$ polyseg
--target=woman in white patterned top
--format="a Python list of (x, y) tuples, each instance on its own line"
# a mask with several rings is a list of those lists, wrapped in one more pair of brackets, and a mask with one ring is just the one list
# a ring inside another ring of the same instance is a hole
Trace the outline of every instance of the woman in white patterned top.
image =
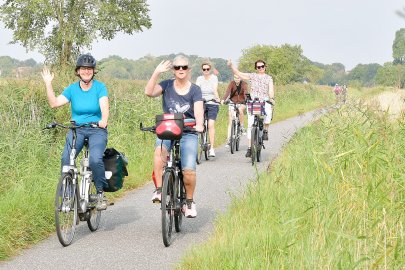
[[(275, 103), (274, 96), (274, 86), (272, 77), (266, 73), (266, 65), (265, 61), (261, 60), (256, 60), (255, 65), (256, 73), (244, 73), (239, 71), (233, 64), (231, 60), (228, 60), (228, 66), (231, 68), (233, 73), (237, 75), (242, 79), (246, 80), (250, 80), (251, 85), (251, 89), (250, 94), (252, 99), (258, 98), (261, 101), (266, 101), (265, 109), (266, 115), (264, 121), (264, 125), (263, 140), (268, 140), (268, 128), (272, 118), (272, 107)], [(248, 144), (250, 147), (251, 127), (255, 117), (248, 112), (248, 129), (247, 134), (248, 140)], [(249, 147), (246, 154), (246, 158), (251, 156), (251, 150)]]

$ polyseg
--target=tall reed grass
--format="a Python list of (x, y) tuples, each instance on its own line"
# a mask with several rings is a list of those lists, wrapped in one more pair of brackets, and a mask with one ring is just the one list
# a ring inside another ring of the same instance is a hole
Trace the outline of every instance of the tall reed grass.
[(405, 186), (405, 117), (393, 122), (385, 115), (358, 105), (344, 106), (336, 112), (324, 117), (319, 121), (299, 131), (282, 153), (272, 165), (269, 173), (261, 175), (249, 186), (243, 198), (234, 200), (228, 212), (217, 220), (214, 234), (207, 243), (196, 247), (183, 261), (177, 269), (392, 269), (403, 269), (405, 260), (404, 228)]

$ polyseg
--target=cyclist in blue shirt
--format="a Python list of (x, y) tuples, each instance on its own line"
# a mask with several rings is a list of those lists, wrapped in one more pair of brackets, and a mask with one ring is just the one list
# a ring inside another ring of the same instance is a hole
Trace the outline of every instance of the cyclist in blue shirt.
[[(78, 57), (76, 64), (75, 71), (80, 80), (71, 84), (58, 96), (55, 95), (52, 85), (54, 74), (45, 66), (41, 74), (45, 83), (48, 102), (53, 109), (69, 103), (71, 104), (72, 119), (78, 125), (93, 123), (97, 123), (99, 128), (86, 127), (77, 129), (77, 141), (76, 145), (77, 151), (76, 155), (78, 155), (83, 147), (85, 138), (89, 138), (89, 143), (90, 157), (89, 161), (98, 195), (96, 208), (104, 211), (107, 207), (107, 201), (104, 195), (103, 188), (108, 186), (105, 176), (105, 170), (103, 160), (103, 155), (107, 144), (108, 136), (107, 128), (109, 113), (109, 105), (108, 92), (105, 84), (94, 79), (95, 73), (96, 61), (92, 55), (88, 54), (83, 54)], [(72, 130), (67, 135), (61, 163), (62, 167), (69, 164), (69, 155), (72, 143)]]

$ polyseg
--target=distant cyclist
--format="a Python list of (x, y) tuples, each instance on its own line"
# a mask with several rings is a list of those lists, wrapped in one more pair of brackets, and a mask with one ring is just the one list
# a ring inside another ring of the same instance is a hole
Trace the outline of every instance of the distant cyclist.
[[(250, 80), (251, 84), (251, 88), (250, 93), (252, 99), (257, 98), (262, 101), (266, 101), (265, 106), (265, 111), (266, 115), (264, 121), (263, 140), (268, 140), (268, 130), (272, 117), (272, 109), (271, 104), (275, 105), (274, 94), (274, 89), (273, 80), (271, 76), (266, 74), (266, 65), (265, 61), (261, 60), (257, 60), (254, 66), (257, 72), (258, 73), (243, 73), (238, 70), (233, 64), (231, 60), (228, 60), (227, 64), (231, 68), (233, 73), (237, 75), (242, 79), (246, 80)], [(250, 147), (251, 133), (251, 128), (255, 117), (248, 112), (248, 129), (247, 134), (248, 140), (248, 144)], [(249, 146), (245, 157), (251, 157), (251, 150)]]
[(337, 83), (336, 83), (333, 89), (333, 91), (335, 95), (336, 99), (336, 103), (339, 103), (342, 90), (341, 86)]
[[(198, 77), (196, 81), (196, 85), (200, 86), (202, 93), (202, 98), (208, 101), (213, 99), (218, 102), (220, 101), (217, 88), (218, 88), (218, 80), (217, 76), (211, 73), (212, 68), (211, 63), (207, 61), (202, 63), (201, 67), (202, 69), (203, 75)], [(211, 146), (209, 152), (209, 156), (215, 157), (214, 142), (215, 144), (215, 123), (219, 110), (219, 104), (214, 102), (206, 102), (206, 108), (208, 111), (208, 123), (209, 135)]]
[[(190, 71), (188, 58), (182, 55), (178, 55), (173, 59), (173, 64), (169, 61), (162, 61), (156, 68), (148, 82), (145, 88), (145, 94), (150, 97), (155, 97), (162, 96), (163, 106), (164, 113), (183, 113), (187, 118), (196, 120), (195, 131), (202, 132), (204, 128), (203, 126), (204, 116), (201, 88), (189, 81)], [(181, 161), (183, 177), (186, 191), (186, 202), (185, 217), (193, 218), (197, 216), (196, 205), (193, 198), (196, 182), (196, 161), (198, 142), (198, 138), (197, 134), (191, 133), (184, 133), (180, 141)], [(154, 173), (156, 181), (156, 189), (152, 198), (153, 202), (161, 202), (163, 168), (165, 164), (171, 144), (171, 140), (161, 140), (157, 138), (155, 146), (154, 163)], [(164, 80), (157, 84), (159, 75), (172, 69), (174, 74), (174, 79)]]
[[(75, 71), (80, 80), (72, 84), (65, 88), (61, 95), (56, 97), (51, 83), (54, 78), (54, 74), (50, 72), (48, 68), (44, 68), (41, 74), (45, 83), (48, 101), (49, 104), (53, 109), (71, 102), (72, 119), (78, 125), (97, 122), (100, 128), (84, 127), (77, 130), (77, 140), (76, 144), (77, 152), (77, 156), (83, 147), (85, 138), (89, 138), (90, 164), (98, 195), (96, 209), (103, 210), (107, 208), (107, 200), (104, 195), (103, 187), (108, 187), (105, 176), (105, 170), (103, 160), (103, 155), (107, 144), (108, 136), (107, 128), (109, 113), (109, 102), (107, 89), (104, 83), (94, 79), (95, 74), (96, 62), (95, 58), (89, 54), (81, 54), (77, 60)], [(66, 142), (62, 156), (62, 167), (69, 164), (69, 154), (71, 149), (73, 136), (71, 130), (67, 135)]]
[[(242, 130), (243, 133), (244, 129), (244, 112), (246, 107), (245, 104), (246, 96), (248, 89), (248, 85), (245, 81), (241, 80), (238, 75), (234, 75), (234, 79), (230, 82), (226, 91), (221, 101), (221, 103), (228, 99), (234, 104), (236, 104), (239, 111), (239, 118)], [(229, 144), (231, 133), (232, 117), (234, 108), (232, 104), (230, 104), (229, 107), (228, 133), (228, 142)]]

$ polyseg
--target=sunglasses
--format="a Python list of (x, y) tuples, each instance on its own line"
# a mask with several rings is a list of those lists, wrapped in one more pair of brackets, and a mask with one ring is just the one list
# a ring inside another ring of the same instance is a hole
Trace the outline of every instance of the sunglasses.
[(178, 70), (182, 69), (183, 70), (187, 70), (188, 69), (188, 65), (183, 65), (185, 66), (173, 66), (174, 70)]
[(256, 66), (256, 69), (261, 69), (265, 68), (265, 65), (259, 65), (261, 66)]
[(205, 71), (209, 71), (211, 69), (209, 68), (204, 68), (201, 70)]

